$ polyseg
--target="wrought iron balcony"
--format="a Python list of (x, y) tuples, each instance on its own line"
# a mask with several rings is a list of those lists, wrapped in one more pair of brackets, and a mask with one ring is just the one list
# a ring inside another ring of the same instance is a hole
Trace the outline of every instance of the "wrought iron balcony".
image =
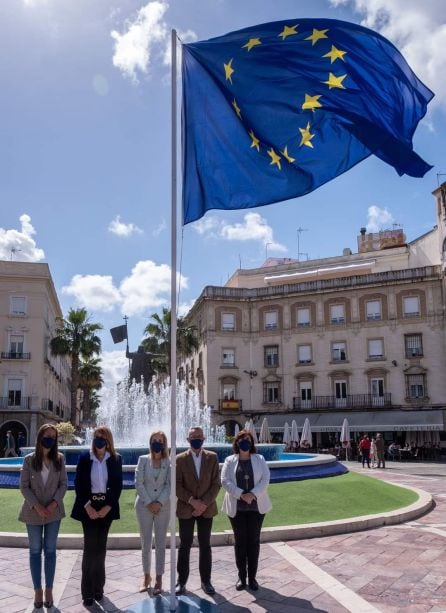
[(391, 397), (391, 393), (386, 393), (381, 396), (369, 394), (362, 394), (348, 395), (342, 399), (335, 396), (313, 396), (313, 399), (304, 400), (298, 397), (293, 397), (293, 409), (304, 410), (339, 409), (348, 409), (352, 410), (361, 409), (388, 408), (392, 406)]
[(21, 410), (30, 408), (30, 397), (13, 398), (7, 397), (0, 397), (0, 409), (13, 411), (14, 410)]
[(31, 354), (29, 353), (17, 352), (1, 352), (1, 359), (5, 359), (14, 360), (18, 359), (25, 360), (30, 360), (31, 358)]

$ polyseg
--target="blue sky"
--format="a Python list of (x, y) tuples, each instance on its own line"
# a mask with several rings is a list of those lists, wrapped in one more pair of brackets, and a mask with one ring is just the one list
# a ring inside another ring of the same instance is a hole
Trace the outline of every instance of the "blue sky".
[(184, 41), (205, 39), (257, 23), (307, 17), (325, 17), (348, 20), (377, 29), (399, 47), (418, 76), (436, 93), (425, 119), (419, 125), (414, 140), (415, 150), (435, 168), (422, 179), (398, 176), (394, 170), (373, 156), (340, 177), (305, 197), (248, 211), (209, 212), (202, 221), (185, 227), (182, 248), (182, 271), (185, 278), (179, 301), (187, 308), (206, 284), (222, 285), (237, 267), (258, 267), (267, 256), (297, 257), (297, 228), (303, 227), (300, 249), (311, 258), (339, 255), (345, 246), (356, 250), (356, 234), (364, 224), (372, 230), (401, 224), (410, 240), (431, 228), (435, 222), (432, 190), (437, 186), (437, 173), (445, 173), (446, 81), (444, 77), (444, 49), (446, 45), (446, 4), (441, 0), (322, 0), (268, 2), (261, 0), (177, 0), (149, 2), (135, 0), (2, 0), (0, 4), (0, 73), (2, 88), (0, 99), (0, 258), (21, 260), (49, 262), (64, 313), (71, 307), (86, 306), (93, 319), (104, 324), (104, 358), (110, 371), (123, 366), (121, 346), (113, 346), (107, 329), (121, 323), (124, 312), (130, 317), (131, 348), (136, 347), (151, 314), (169, 303), (170, 245), (170, 169), (169, 50), (170, 28), (175, 27)]

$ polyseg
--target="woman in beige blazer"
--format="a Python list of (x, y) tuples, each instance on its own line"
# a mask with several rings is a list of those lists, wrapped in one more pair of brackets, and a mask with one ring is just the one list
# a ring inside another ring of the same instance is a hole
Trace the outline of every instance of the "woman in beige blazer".
[(162, 431), (152, 432), (149, 442), (151, 453), (139, 457), (138, 463), (135, 473), (135, 486), (137, 494), (135, 504), (136, 513), (141, 535), (142, 561), (144, 575), (140, 588), (141, 592), (145, 591), (151, 586), (151, 562), (152, 534), (155, 533), (155, 555), (156, 577), (153, 594), (158, 595), (162, 590), (162, 577), (164, 573), (165, 563), (166, 536), (169, 519), (170, 477), (170, 469), (169, 452), (166, 435)]
[[(24, 500), (18, 519), (26, 524), (29, 539), (30, 559), (30, 569), (35, 592), (34, 607), (39, 608), (53, 606), (53, 595), (52, 591), (56, 564), (56, 546), (60, 523), (65, 514), (63, 500), (67, 487), (67, 478), (64, 457), (58, 450), (58, 434), (56, 428), (50, 424), (45, 424), (38, 430), (35, 451), (25, 457), (20, 476), (20, 488)], [(45, 601), (43, 600), (42, 579), (42, 550), (44, 554), (45, 590)]]

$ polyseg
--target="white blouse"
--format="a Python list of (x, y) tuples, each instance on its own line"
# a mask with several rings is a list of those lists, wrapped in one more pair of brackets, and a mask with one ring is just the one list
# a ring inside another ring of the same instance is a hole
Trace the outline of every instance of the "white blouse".
[(92, 461), (91, 472), (91, 491), (94, 493), (106, 493), (107, 482), (108, 480), (107, 460), (110, 456), (108, 450), (105, 454), (103, 460), (99, 460), (93, 452), (90, 452), (90, 457)]

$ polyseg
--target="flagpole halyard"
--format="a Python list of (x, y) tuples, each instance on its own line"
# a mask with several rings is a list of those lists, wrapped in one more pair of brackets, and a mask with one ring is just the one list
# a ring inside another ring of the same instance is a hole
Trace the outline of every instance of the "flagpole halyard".
[(170, 361), (171, 405), (171, 431), (170, 435), (171, 451), (171, 474), (170, 515), (170, 590), (169, 609), (174, 612), (178, 605), (175, 593), (176, 573), (176, 352), (177, 320), (177, 289), (176, 284), (177, 266), (177, 142), (177, 65), (176, 30), (172, 28), (171, 35), (171, 338)]

